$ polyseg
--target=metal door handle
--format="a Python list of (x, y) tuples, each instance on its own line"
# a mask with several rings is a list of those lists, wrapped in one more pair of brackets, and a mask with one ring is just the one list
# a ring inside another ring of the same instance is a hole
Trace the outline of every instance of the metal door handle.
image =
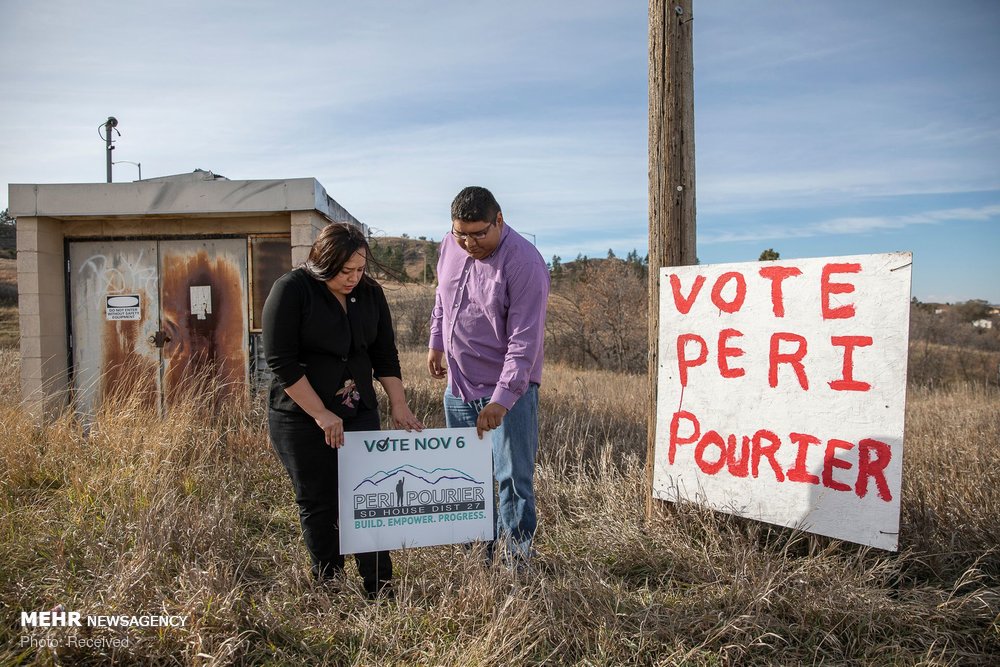
[(161, 330), (156, 332), (148, 338), (149, 343), (153, 344), (158, 348), (162, 348), (164, 344), (171, 341), (171, 339), (165, 332)]

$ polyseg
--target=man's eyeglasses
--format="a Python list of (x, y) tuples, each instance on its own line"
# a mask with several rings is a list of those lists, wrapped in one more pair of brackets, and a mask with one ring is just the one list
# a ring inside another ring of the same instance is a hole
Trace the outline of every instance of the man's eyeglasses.
[(497, 222), (496, 218), (495, 220), (487, 225), (487, 227), (479, 231), (470, 233), (460, 233), (453, 228), (450, 233), (459, 241), (465, 241), (471, 238), (473, 240), (478, 242), (486, 238), (490, 231), (490, 228), (494, 226)]

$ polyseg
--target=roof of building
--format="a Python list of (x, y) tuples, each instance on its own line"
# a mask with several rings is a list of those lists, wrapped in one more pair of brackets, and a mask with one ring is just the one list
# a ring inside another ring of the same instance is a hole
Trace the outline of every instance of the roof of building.
[(222, 180), (230, 180), (224, 176), (216, 174), (211, 171), (196, 168), (191, 172), (141, 179), (142, 182), (192, 182)]
[(355, 217), (328, 195), (324, 187), (314, 178), (259, 180), (232, 180), (198, 168), (194, 172), (125, 183), (46, 184), (9, 184), (9, 213), (15, 217), (49, 217), (58, 219), (125, 218), (164, 216), (242, 215), (315, 210), (332, 221), (360, 223)]

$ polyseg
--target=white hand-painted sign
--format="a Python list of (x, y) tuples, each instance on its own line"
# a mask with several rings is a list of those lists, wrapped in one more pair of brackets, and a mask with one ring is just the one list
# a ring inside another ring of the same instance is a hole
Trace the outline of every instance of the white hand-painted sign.
[(353, 553), (468, 542), (493, 539), (493, 507), (492, 442), (489, 436), (480, 440), (474, 427), (415, 431), (373, 431), (345, 433), (345, 444), (338, 452), (341, 553)]
[(112, 295), (106, 296), (106, 320), (113, 321), (141, 321), (140, 300), (139, 295), (132, 295)]
[(687, 500), (741, 516), (886, 549), (897, 549), (903, 445), (911, 258), (909, 252), (849, 257), (661, 268), (659, 362), (653, 495), (667, 501)]

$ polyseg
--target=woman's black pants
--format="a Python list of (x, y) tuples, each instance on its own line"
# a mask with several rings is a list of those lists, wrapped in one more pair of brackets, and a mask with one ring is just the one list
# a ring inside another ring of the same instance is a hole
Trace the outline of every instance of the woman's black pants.
[[(269, 425), (271, 442), (293, 483), (304, 540), (311, 556), (313, 573), (320, 579), (335, 577), (344, 570), (344, 558), (339, 549), (339, 530), (338, 463), (337, 450), (325, 444), (324, 433), (311, 418), (278, 411), (269, 410)], [(367, 593), (371, 596), (377, 594), (392, 577), (392, 562), (388, 551), (354, 554)], [(380, 426), (378, 411), (362, 407), (357, 415), (344, 420), (345, 431), (379, 430)]]

